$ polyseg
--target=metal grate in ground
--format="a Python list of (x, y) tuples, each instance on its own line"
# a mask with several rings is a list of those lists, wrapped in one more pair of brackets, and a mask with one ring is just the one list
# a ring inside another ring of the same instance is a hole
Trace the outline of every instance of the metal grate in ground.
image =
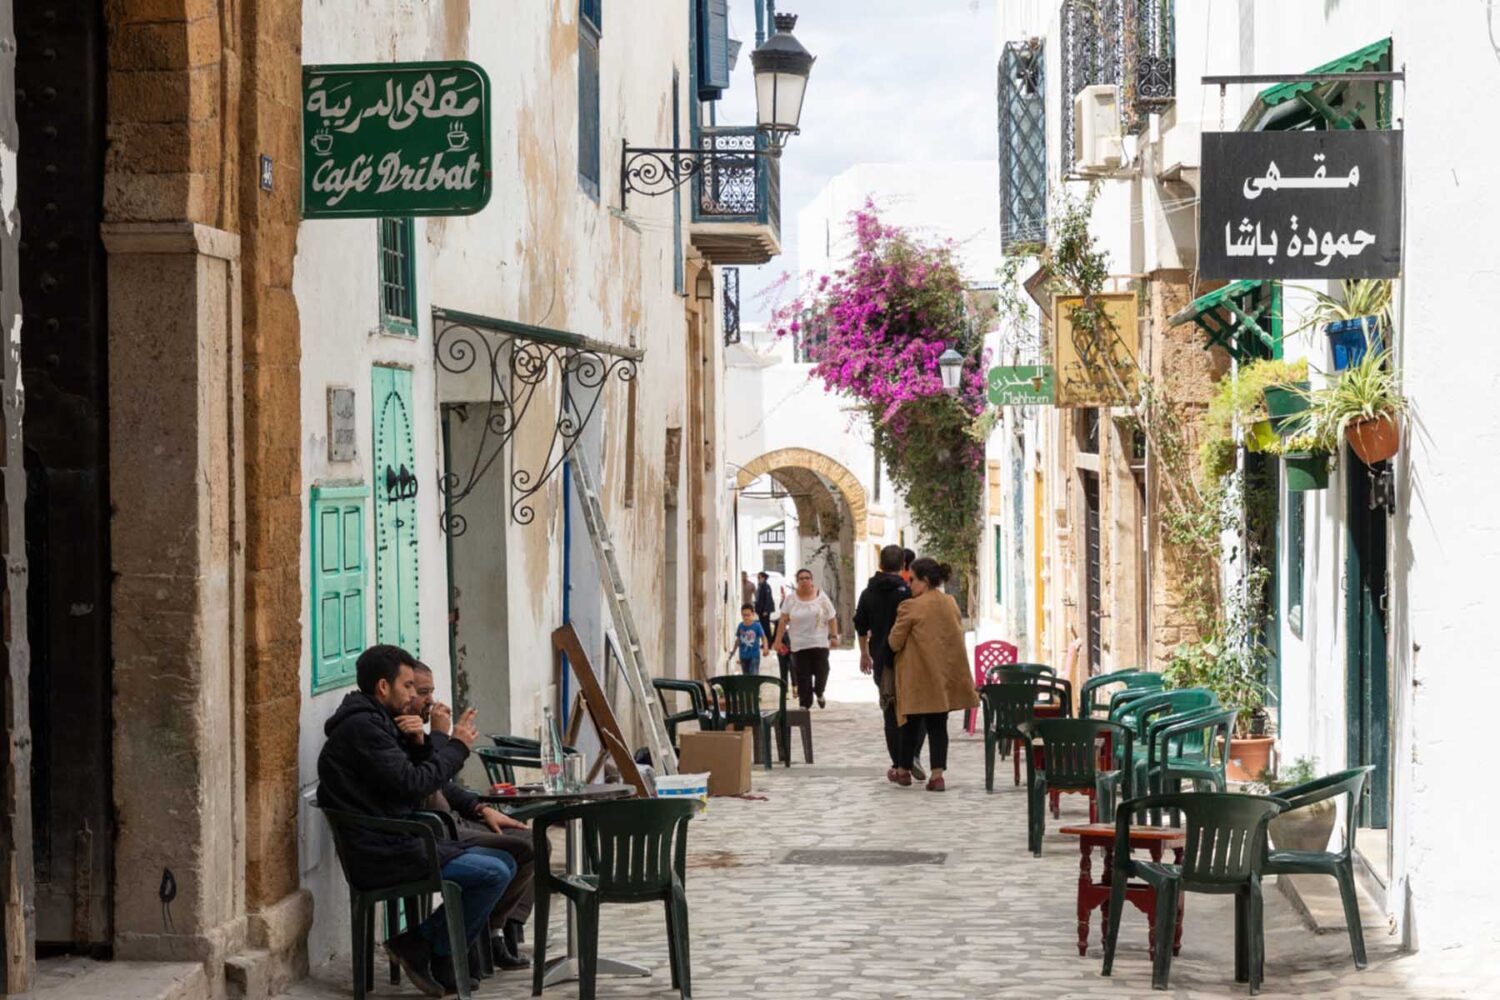
[(822, 867), (873, 867), (934, 866), (946, 864), (948, 852), (842, 848), (828, 849), (794, 849), (786, 853), (780, 860), (781, 864), (803, 865)]

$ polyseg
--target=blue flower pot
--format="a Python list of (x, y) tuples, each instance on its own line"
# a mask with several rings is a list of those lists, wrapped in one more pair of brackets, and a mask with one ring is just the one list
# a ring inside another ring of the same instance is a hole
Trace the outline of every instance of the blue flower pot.
[(1379, 318), (1371, 316), (1340, 321), (1328, 324), (1325, 328), (1332, 353), (1334, 371), (1341, 371), (1358, 364), (1364, 356), (1368, 347), (1372, 346), (1377, 351), (1384, 350), (1383, 335)]

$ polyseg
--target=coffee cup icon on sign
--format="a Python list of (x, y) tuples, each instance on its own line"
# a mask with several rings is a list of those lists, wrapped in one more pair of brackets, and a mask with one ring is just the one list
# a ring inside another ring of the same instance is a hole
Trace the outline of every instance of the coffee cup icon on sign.
[(326, 130), (322, 130), (314, 135), (309, 142), (318, 156), (326, 156), (330, 155), (333, 142), (333, 138)]
[(469, 138), (465, 129), (461, 124), (456, 124), (447, 133), (448, 146), (450, 151), (457, 152), (465, 150), (469, 142)]

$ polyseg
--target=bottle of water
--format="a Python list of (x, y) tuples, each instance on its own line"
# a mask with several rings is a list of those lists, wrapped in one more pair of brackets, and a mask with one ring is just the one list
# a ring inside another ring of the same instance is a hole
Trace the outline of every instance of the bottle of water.
[(546, 791), (552, 793), (562, 792), (564, 783), (562, 741), (550, 706), (544, 706), (539, 735), (539, 761), (543, 775), (543, 786)]

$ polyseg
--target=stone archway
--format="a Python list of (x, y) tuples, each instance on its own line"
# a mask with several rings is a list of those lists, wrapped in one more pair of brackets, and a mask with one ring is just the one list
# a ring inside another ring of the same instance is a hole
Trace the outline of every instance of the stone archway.
[(822, 589), (828, 593), (838, 611), (843, 636), (851, 636), (854, 603), (858, 588), (860, 555), (863, 547), (857, 544), (868, 536), (868, 506), (864, 487), (848, 469), (824, 454), (801, 448), (787, 448), (765, 453), (738, 469), (737, 488), (745, 490), (762, 477), (769, 477), (786, 490), (795, 506), (801, 540), (801, 564), (813, 570)]

